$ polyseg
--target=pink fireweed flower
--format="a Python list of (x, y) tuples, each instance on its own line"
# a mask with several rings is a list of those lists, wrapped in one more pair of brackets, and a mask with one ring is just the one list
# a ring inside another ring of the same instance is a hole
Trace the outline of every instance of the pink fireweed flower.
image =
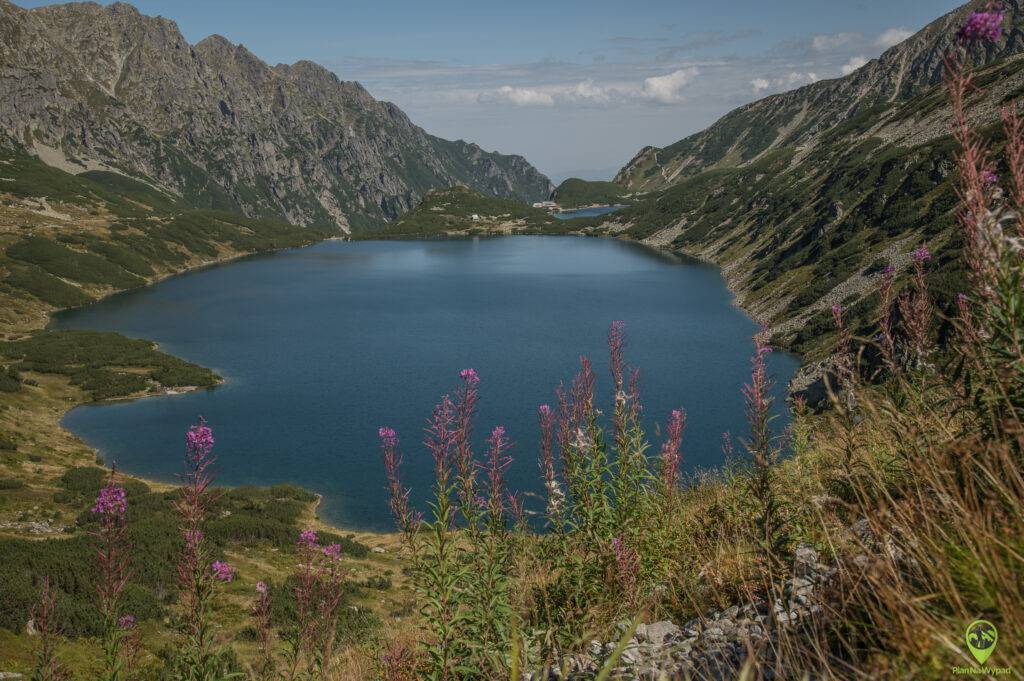
[(408, 499), (410, 491), (402, 484), (400, 473), (402, 457), (398, 449), (399, 440), (394, 430), (388, 427), (381, 427), (379, 431), (389, 499), (389, 507), (400, 530), (407, 532), (412, 528), (413, 515), (410, 509)]
[(119, 518), (125, 515), (127, 506), (126, 491), (121, 487), (111, 482), (103, 488), (101, 490), (91, 511), (94, 513), (110, 518)]
[(677, 487), (679, 476), (679, 467), (681, 460), (680, 450), (682, 437), (685, 426), (685, 413), (679, 409), (671, 411), (667, 426), (667, 437), (661, 448), (661, 477), (666, 491), (673, 491)]
[(474, 496), (476, 483), (473, 451), (471, 442), (473, 419), (477, 409), (479, 377), (474, 369), (468, 368), (459, 372), (464, 384), (456, 389), (454, 407), (454, 429), (450, 435), (456, 474), (459, 481), (459, 499), (468, 511), (471, 507), (472, 497)]
[(640, 400), (640, 392), (639, 388), (640, 372), (639, 368), (631, 367), (629, 374), (629, 386), (628, 390), (629, 406), (629, 417), (631, 421), (636, 422), (639, 418), (642, 407)]
[(545, 404), (538, 407), (538, 413), (541, 431), (541, 458), (540, 465), (545, 478), (546, 483), (550, 486), (554, 479), (555, 474), (552, 445), (552, 438), (554, 423), (554, 416), (551, 407)]
[(620, 535), (612, 539), (612, 545), (615, 556), (617, 578), (624, 593), (632, 602), (636, 596), (636, 584), (641, 565), (639, 555)]
[(915, 263), (923, 263), (931, 260), (932, 257), (929, 250), (926, 245), (923, 245), (912, 252), (911, 256)]
[(499, 425), (494, 428), (491, 435), (488, 439), (488, 460), (485, 466), (489, 485), (489, 491), (488, 508), (492, 521), (496, 523), (500, 521), (504, 510), (504, 473), (513, 460), (506, 454), (512, 445), (507, 439), (505, 427)]
[(215, 561), (211, 566), (214, 578), (220, 581), (227, 582), (233, 581), (236, 571), (234, 567), (227, 563), (219, 561)]
[(617, 393), (623, 390), (623, 350), (626, 342), (625, 335), (625, 325), (623, 321), (612, 321), (608, 335), (608, 343), (611, 358), (610, 361), (614, 384), (614, 388)]
[(189, 529), (184, 532), (184, 537), (187, 547), (194, 548), (203, 541), (204, 535), (202, 531), (197, 529)]
[(323, 548), (323, 552), (324, 556), (333, 560), (338, 560), (341, 556), (341, 548), (340, 544), (332, 544)]
[(727, 461), (732, 458), (735, 452), (735, 449), (730, 432), (727, 431), (722, 433), (722, 442), (721, 449), (724, 457)]
[(391, 447), (397, 446), (398, 442), (398, 438), (395, 430), (389, 427), (381, 427), (378, 431), (378, 435), (383, 445)]
[(132, 614), (127, 614), (120, 617), (118, 621), (118, 627), (121, 629), (126, 631), (134, 629), (136, 623), (136, 619)]
[(990, 5), (987, 11), (973, 12), (959, 31), (958, 36), (963, 42), (990, 41), (998, 41), (1002, 34), (1002, 25), (1004, 18), (1004, 13), (998, 5)]
[(214, 440), (212, 429), (206, 425), (205, 419), (200, 417), (198, 423), (190, 427), (186, 433), (186, 445), (189, 458), (193, 466), (197, 466), (206, 460), (212, 451), (214, 444)]
[(769, 425), (772, 400), (771, 393), (772, 383), (767, 370), (766, 359), (771, 350), (766, 341), (766, 332), (763, 331), (755, 336), (755, 352), (751, 360), (751, 377), (749, 382), (743, 386), (742, 391), (745, 403), (747, 419), (751, 430), (750, 440), (743, 443), (753, 457), (758, 468), (768, 467), (772, 455), (771, 436)]
[(456, 408), (448, 395), (443, 395), (441, 400), (434, 408), (431, 418), (425, 431), (426, 435), (424, 443), (430, 452), (435, 464), (435, 478), (440, 481), (446, 481), (450, 478), (452, 462), (452, 448), (456, 445), (459, 432), (456, 422)]
[(316, 532), (311, 529), (306, 529), (301, 532), (299, 538), (298, 545), (310, 548), (315, 547), (319, 541)]
[(268, 593), (268, 586), (263, 580), (257, 582), (255, 586), (255, 590), (260, 594), (265, 595)]

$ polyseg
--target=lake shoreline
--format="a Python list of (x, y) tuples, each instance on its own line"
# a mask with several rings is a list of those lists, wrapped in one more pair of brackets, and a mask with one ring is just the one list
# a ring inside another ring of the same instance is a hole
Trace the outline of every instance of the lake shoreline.
[[(405, 235), (394, 238), (383, 238), (379, 235), (331, 237), (323, 238), (301, 246), (241, 253), (206, 261), (156, 277), (142, 288), (182, 275), (222, 266), (253, 257), (312, 247), (327, 241), (391, 241), (453, 240), (471, 238), (465, 235), (454, 235), (443, 234), (411, 238)], [(586, 236), (606, 238), (610, 237), (623, 242), (634, 244), (650, 251), (678, 258), (682, 257), (702, 262), (708, 261), (675, 250), (669, 247), (649, 244), (642, 241), (609, 234), (594, 234), (583, 232), (538, 232), (533, 236)], [(95, 403), (85, 400), (81, 400), (67, 405), (57, 419), (57, 426), (84, 447), (91, 451), (95, 457), (106, 459), (109, 455), (87, 443), (64, 426), (64, 419), (73, 409)], [(164, 391), (98, 401), (94, 404), (118, 401), (134, 401), (150, 397), (167, 397), (190, 392), (185, 390), (165, 388)], [(135, 474), (127, 474), (132, 478), (161, 487), (173, 487), (173, 483), (156, 478)], [(356, 525), (347, 526), (342, 523), (328, 523), (321, 521), (325, 526), (341, 531), (367, 532)], [(736, 303), (736, 296), (731, 283), (723, 275), (723, 279), (732, 294), (732, 304), (749, 318), (751, 314)], [(51, 329), (54, 315), (69, 309), (81, 309), (89, 305), (76, 308), (66, 308), (50, 311), (47, 316), (48, 321), (41, 330)], [(95, 304), (114, 296), (139, 289), (113, 291), (90, 303)], [(311, 489), (318, 499), (311, 512), (315, 516), (324, 498), (323, 494)], [(488, 238), (509, 235), (504, 234), (481, 235)], [(218, 386), (226, 380), (218, 374)], [(210, 391), (217, 386), (205, 388)]]

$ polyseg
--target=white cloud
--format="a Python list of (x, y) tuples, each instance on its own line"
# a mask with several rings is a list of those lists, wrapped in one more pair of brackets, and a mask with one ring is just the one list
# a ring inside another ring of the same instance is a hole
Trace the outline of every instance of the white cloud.
[(874, 44), (883, 49), (887, 49), (897, 44), (902, 42), (911, 36), (913, 32), (905, 28), (897, 27), (888, 29), (878, 36)]
[(592, 80), (588, 79), (566, 89), (566, 98), (572, 100), (578, 100), (602, 103), (610, 101), (616, 93), (614, 89), (597, 85)]
[(483, 101), (503, 101), (512, 105), (525, 107), (538, 106), (553, 106), (555, 102), (551, 94), (537, 89), (514, 87), (505, 85), (492, 92), (481, 95)]
[(819, 78), (815, 72), (801, 72), (793, 71), (785, 75), (773, 78), (757, 78), (749, 82), (753, 88), (754, 94), (761, 94), (767, 91), (772, 90), (781, 91), (816, 82)]
[(666, 75), (646, 78), (643, 83), (640, 93), (642, 97), (662, 103), (674, 103), (682, 100), (681, 91), (695, 79), (701, 73), (697, 67), (687, 67)]
[(815, 35), (812, 40), (812, 46), (815, 51), (821, 52), (830, 51), (862, 39), (861, 35), (857, 33), (843, 32), (835, 34), (823, 34)]
[(479, 91), (473, 96), (476, 102), (484, 104), (496, 103), (524, 107), (541, 107), (583, 105), (598, 106), (619, 105), (645, 101), (661, 104), (677, 103), (683, 100), (682, 91), (701, 73), (697, 66), (689, 66), (665, 75), (648, 77), (639, 82), (620, 79), (612, 82), (598, 83), (592, 77), (575, 82), (567, 82), (519, 86), (506, 85), (498, 88)]
[(852, 73), (869, 62), (866, 57), (860, 56), (854, 56), (845, 64), (841, 67), (841, 71), (844, 76)]

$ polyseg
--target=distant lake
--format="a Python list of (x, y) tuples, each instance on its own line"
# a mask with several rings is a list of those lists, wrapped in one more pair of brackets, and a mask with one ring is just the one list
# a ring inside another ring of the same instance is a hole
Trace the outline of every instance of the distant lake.
[[(463, 240), (326, 242), (307, 248), (254, 257), (176, 277), (56, 316), (53, 327), (106, 330), (157, 341), (163, 350), (214, 369), (228, 380), (216, 390), (75, 408), (63, 424), (127, 472), (173, 482), (181, 468), (185, 428), (202, 414), (216, 431), (219, 481), (229, 485), (293, 482), (326, 495), (320, 514), (330, 521), (353, 528), (391, 530), (376, 432), (380, 425), (394, 426), (402, 440), (406, 479), (421, 504), (432, 479), (431, 459), (422, 446), (424, 424), (439, 396), (455, 387), (460, 369), (474, 367), (481, 377), (481, 403), (474, 433), (482, 441), (496, 423), (505, 425), (515, 445), (509, 479), (512, 489), (539, 491), (536, 409), (542, 403), (556, 404), (555, 386), (572, 380), (581, 354), (590, 355), (598, 372), (601, 405), (607, 409), (610, 380), (605, 339), (611, 321), (625, 320), (628, 336), (627, 360), (641, 369), (645, 421), (656, 452), (655, 429), (673, 408), (684, 407), (689, 415), (683, 446), (685, 469), (720, 465), (722, 432), (745, 433), (741, 386), (747, 378), (755, 324), (734, 306), (717, 269), (629, 243), (599, 238), (514, 236)], [(776, 352), (769, 358), (780, 396), (798, 361)]]
[(600, 216), (614, 212), (622, 208), (624, 206), (604, 206), (600, 207), (582, 208), (581, 209), (562, 211), (553, 213), (554, 217), (565, 220), (576, 218)]

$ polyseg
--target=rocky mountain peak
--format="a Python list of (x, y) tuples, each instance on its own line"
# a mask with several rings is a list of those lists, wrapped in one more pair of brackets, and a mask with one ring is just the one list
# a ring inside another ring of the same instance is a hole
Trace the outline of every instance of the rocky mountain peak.
[(308, 60), (271, 67), (245, 47), (215, 33), (192, 47), (170, 19), (145, 16), (128, 4), (73, 3), (25, 10), (0, 0), (0, 123), (0, 145), (22, 147), (51, 164), (76, 173), (99, 168), (133, 176), (196, 205), (238, 210), (252, 217), (280, 217), (297, 224), (345, 230), (366, 228), (389, 221), (415, 205), (426, 190), (461, 182), (487, 194), (526, 201), (539, 200), (548, 194), (551, 182), (525, 161), (435, 138), (413, 124), (396, 105), (375, 100), (359, 83), (340, 80), (333, 72)]

